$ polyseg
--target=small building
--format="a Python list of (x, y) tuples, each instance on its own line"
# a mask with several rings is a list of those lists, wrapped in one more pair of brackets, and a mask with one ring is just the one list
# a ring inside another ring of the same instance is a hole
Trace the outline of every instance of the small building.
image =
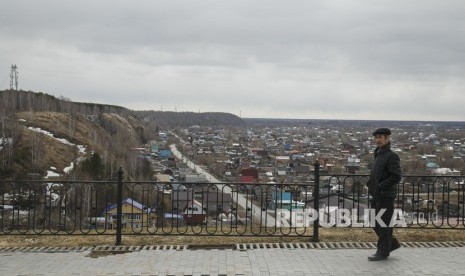
[[(153, 224), (155, 217), (151, 217), (151, 209), (134, 200), (130, 198), (126, 198), (122, 203), (122, 227), (124, 228), (128, 227), (135, 228), (149, 227), (148, 226)], [(105, 221), (109, 222), (111, 228), (116, 227), (117, 223), (117, 204), (111, 204), (106, 207), (101, 217), (105, 217)]]
[(247, 167), (240, 170), (239, 174), (242, 176), (247, 177), (252, 177), (254, 181), (257, 181), (259, 178), (258, 169), (256, 168)]
[(305, 206), (305, 202), (298, 202), (294, 200), (293, 199), (293, 194), (289, 192), (285, 192), (281, 190), (277, 190), (279, 191), (272, 192), (272, 197), (271, 201), (268, 202), (268, 208), (271, 209), (285, 209), (289, 210), (298, 209), (303, 209)]
[(208, 213), (217, 212), (225, 212), (230, 209), (230, 207), (232, 204), (232, 196), (230, 193), (214, 192), (210, 192), (204, 191), (202, 194), (202, 202), (204, 203), (204, 207), (207, 209)]
[(189, 202), (194, 201), (200, 202), (206, 212), (207, 211), (210, 214), (220, 211), (224, 212), (229, 209), (232, 204), (232, 198), (231, 194), (227, 193), (216, 192), (210, 191), (204, 191), (200, 193), (195, 193), (191, 190), (187, 190), (183, 191), (174, 191), (172, 194), (172, 209), (177, 212), (178, 210), (183, 211), (183, 207), (189, 204)]
[(172, 154), (171, 150), (167, 149), (163, 149), (159, 151), (158, 156), (162, 158), (168, 158), (172, 156)]
[[(340, 209), (346, 209), (351, 211), (356, 210), (357, 212), (355, 217), (360, 221), (364, 220), (365, 209), (368, 209), (368, 205), (366, 202), (362, 202), (362, 197), (359, 202), (359, 200), (342, 195), (338, 194), (331, 194), (327, 195), (324, 195), (319, 198), (319, 206), (320, 212), (323, 211), (324, 216), (320, 218), (320, 220), (329, 221), (331, 216), (335, 216), (335, 210)], [(310, 199), (305, 203), (306, 208), (314, 206), (314, 199)]]
[(185, 179), (184, 179), (186, 183), (204, 183), (209, 182), (204, 174), (192, 173), (188, 173), (185, 175)]
[(188, 201), (183, 211), (183, 217), (187, 224), (202, 224), (205, 222), (206, 218), (206, 212), (203, 208), (203, 205), (195, 199), (191, 201)]
[(360, 171), (360, 159), (355, 156), (356, 155), (351, 155), (347, 160), (347, 164), (345, 165), (347, 173), (355, 174), (359, 169)]
[(156, 181), (159, 182), (168, 183), (172, 181), (173, 181), (173, 179), (171, 175), (167, 174), (159, 174), (154, 177), (156, 177)]
[(165, 132), (159, 132), (159, 134), (158, 134), (160, 139), (165, 140), (167, 139), (167, 133)]
[(289, 163), (290, 159), (290, 157), (288, 156), (276, 156), (274, 157), (275, 161), (275, 166), (286, 165)]
[(151, 144), (151, 153), (158, 153), (159, 149), (159, 148), (158, 144)]
[(175, 190), (171, 195), (172, 207), (173, 211), (178, 212), (184, 211), (184, 208), (190, 201), (195, 200), (195, 196), (193, 191), (191, 190)]
[(445, 175), (456, 176), (460, 176), (461, 174), (461, 172), (457, 170), (448, 168), (437, 168), (433, 170), (434, 174), (439, 175)]
[(310, 167), (307, 165), (299, 165), (294, 167), (294, 172), (297, 176), (302, 175), (309, 175), (311, 172)]

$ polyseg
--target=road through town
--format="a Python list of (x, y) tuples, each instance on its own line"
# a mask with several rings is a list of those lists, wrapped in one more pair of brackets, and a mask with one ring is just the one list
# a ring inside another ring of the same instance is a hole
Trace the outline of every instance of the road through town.
[[(231, 186), (227, 183), (219, 180), (201, 167), (190, 160), (180, 152), (177, 148), (175, 144), (171, 144), (170, 148), (174, 156), (179, 159), (183, 161), (189, 168), (193, 169), (197, 173), (205, 175), (206, 179), (210, 182), (215, 184), (219, 190), (226, 194), (231, 194), (234, 200), (236, 200), (238, 205), (239, 206), (250, 212), (252, 220), (251, 223), (255, 221), (260, 221), (262, 226), (272, 227), (276, 227), (276, 221), (274, 217), (267, 213), (266, 209), (264, 210), (259, 206), (255, 204), (249, 199), (242, 194), (233, 192)], [(181, 141), (182, 141), (177, 135), (176, 137)]]

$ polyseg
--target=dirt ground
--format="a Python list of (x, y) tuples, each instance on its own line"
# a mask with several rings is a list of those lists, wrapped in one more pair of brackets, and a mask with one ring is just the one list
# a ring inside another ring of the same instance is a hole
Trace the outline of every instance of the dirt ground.
[[(132, 246), (147, 245), (226, 245), (242, 243), (268, 243), (291, 242), (313, 242), (312, 238), (308, 237), (232, 237), (210, 236), (201, 236), (149, 235), (137, 236), (123, 235), (122, 240), (122, 245)], [(115, 245), (115, 236), (111, 235), (105, 236), (87, 235), (5, 235), (0, 235), (0, 247), (67, 247), (90, 246)], [(465, 241), (465, 230), (408, 229), (394, 229), (395, 235), (401, 242), (432, 242), (455, 241)], [(335, 228), (331, 229), (321, 229), (319, 235), (319, 241), (324, 242), (371, 242), (376, 241), (376, 236), (371, 229), (352, 229), (348, 228), (340, 229)]]

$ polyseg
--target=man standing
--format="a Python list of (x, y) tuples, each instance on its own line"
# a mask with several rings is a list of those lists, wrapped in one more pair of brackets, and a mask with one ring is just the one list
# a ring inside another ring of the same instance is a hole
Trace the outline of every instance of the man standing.
[(392, 251), (398, 249), (400, 245), (397, 239), (393, 237), (393, 229), (390, 224), (394, 211), (394, 202), (397, 192), (397, 186), (401, 179), (401, 169), (399, 156), (391, 150), (391, 144), (390, 139), (391, 131), (387, 128), (379, 128), (373, 134), (377, 146), (374, 152), (374, 161), (372, 164), (370, 177), (367, 184), (369, 192), (372, 198), (371, 204), (372, 208), (374, 207), (377, 215), (382, 211), (381, 219), (385, 225), (376, 222), (374, 230), (378, 237), (377, 248), (376, 254), (367, 258), (368, 260), (375, 261), (386, 260)]

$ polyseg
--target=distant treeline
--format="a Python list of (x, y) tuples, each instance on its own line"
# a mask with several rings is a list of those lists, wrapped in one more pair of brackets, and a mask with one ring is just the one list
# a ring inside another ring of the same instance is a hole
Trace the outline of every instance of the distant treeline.
[(465, 128), (465, 122), (461, 121), (412, 121), (378, 120), (347, 120), (325, 119), (293, 119), (271, 118), (244, 118), (244, 121), (250, 126), (262, 127), (266, 126), (271, 127), (294, 126), (306, 127), (334, 127), (338, 128), (353, 127), (357, 127), (376, 128), (381, 126), (385, 127), (396, 128), (398, 127), (407, 128), (427, 127), (432, 128)]
[(156, 111), (135, 111), (138, 117), (145, 120), (154, 121), (158, 124), (162, 126), (181, 127), (186, 127), (195, 125), (202, 126), (244, 126), (245, 122), (239, 117), (235, 115), (229, 113), (213, 112), (197, 113), (193, 112), (178, 112)]
[(0, 100), (5, 107), (11, 111), (20, 112), (28, 111), (35, 112), (52, 112), (75, 113), (87, 115), (99, 115), (103, 113), (115, 113), (121, 115), (129, 114), (131, 111), (125, 108), (119, 106), (91, 103), (83, 103), (73, 102), (70, 100), (63, 97), (57, 98), (51, 95), (40, 92), (5, 90), (0, 92)]
[(245, 123), (241, 118), (235, 115), (227, 113), (215, 112), (198, 113), (192, 112), (174, 112), (152, 111), (135, 111), (119, 106), (103, 104), (74, 102), (69, 99), (62, 97), (57, 97), (44, 93), (40, 92), (4, 90), (0, 92), (0, 105), (5, 113), (23, 112), (27, 111), (34, 112), (53, 112), (74, 113), (99, 117), (104, 113), (114, 113), (125, 117), (132, 116), (142, 121), (154, 123), (162, 127), (185, 127), (194, 125), (205, 126), (243, 126)]

